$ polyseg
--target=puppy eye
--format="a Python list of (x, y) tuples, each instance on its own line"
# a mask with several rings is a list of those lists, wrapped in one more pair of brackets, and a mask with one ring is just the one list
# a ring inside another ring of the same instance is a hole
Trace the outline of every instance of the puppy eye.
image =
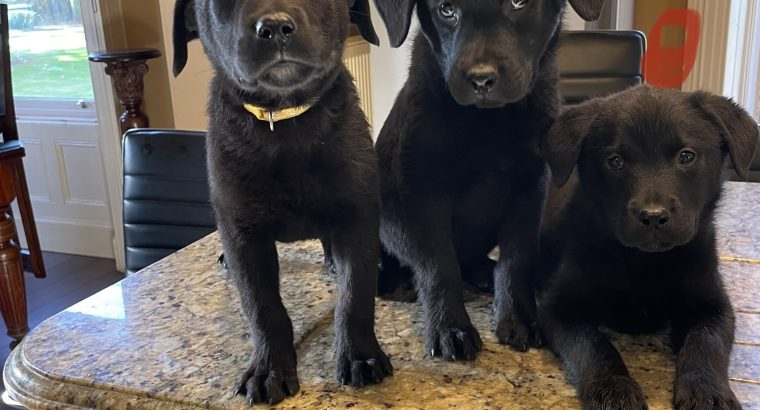
[(608, 158), (607, 162), (610, 169), (615, 170), (620, 170), (623, 168), (624, 164), (622, 157), (618, 156), (613, 156), (609, 158)]
[(439, 12), (442, 17), (446, 19), (451, 19), (455, 17), (456, 13), (456, 8), (453, 3), (449, 2), (445, 2), (440, 5)]
[(679, 155), (678, 160), (680, 165), (687, 165), (693, 163), (696, 158), (696, 154), (692, 151), (688, 150), (684, 150), (679, 153)]
[(524, 8), (527, 5), (528, 1), (529, 0), (511, 0), (511, 3), (513, 10), (520, 10)]

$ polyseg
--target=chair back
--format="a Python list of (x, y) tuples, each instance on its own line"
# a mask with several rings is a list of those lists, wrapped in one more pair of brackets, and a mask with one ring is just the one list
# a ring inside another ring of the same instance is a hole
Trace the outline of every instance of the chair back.
[(561, 34), (558, 58), (558, 66), (560, 74), (560, 90), (565, 104), (576, 104), (591, 98), (605, 96), (642, 83), (644, 79), (641, 65), (646, 47), (646, 39), (644, 34), (638, 31), (566, 31)]
[(209, 234), (216, 230), (216, 223), (210, 203), (206, 164), (205, 133), (173, 130), (145, 129), (132, 129), (125, 134), (123, 142), (124, 181), (123, 188), (123, 223), (127, 274), (134, 273)]

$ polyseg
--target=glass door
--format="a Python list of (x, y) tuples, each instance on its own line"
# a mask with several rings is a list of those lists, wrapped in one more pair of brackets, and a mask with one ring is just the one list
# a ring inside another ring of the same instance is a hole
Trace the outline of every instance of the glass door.
[(9, 38), (12, 61), (13, 90), (19, 117), (34, 116), (73, 117), (78, 119), (89, 118), (95, 119), (93, 90), (80, 5), (80, 0), (8, 0), (10, 38)]
[[(96, 67), (88, 61), (86, 33), (90, 33), (83, 21), (93, 24), (96, 13), (85, 0), (4, 0), (9, 6), (9, 36), (13, 86), (19, 136), (25, 147), (24, 164), (38, 230), (43, 250), (101, 257), (113, 257), (114, 230), (101, 143), (105, 138), (116, 138), (110, 134), (101, 138), (90, 69)], [(83, 16), (82, 7), (89, 14)]]

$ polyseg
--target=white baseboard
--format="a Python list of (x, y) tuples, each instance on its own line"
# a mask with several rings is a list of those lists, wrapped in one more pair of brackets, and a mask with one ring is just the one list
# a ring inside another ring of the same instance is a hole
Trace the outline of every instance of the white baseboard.
[[(61, 220), (36, 219), (35, 221), (42, 249), (44, 251), (113, 259), (114, 255), (113, 241), (114, 233), (112, 227)], [(21, 219), (16, 217), (16, 224), (22, 248), (27, 247)]]

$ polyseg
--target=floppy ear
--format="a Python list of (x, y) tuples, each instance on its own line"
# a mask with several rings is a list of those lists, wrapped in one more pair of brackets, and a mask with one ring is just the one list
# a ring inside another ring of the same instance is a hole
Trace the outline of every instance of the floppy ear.
[(370, 11), (369, 0), (350, 0), (350, 19), (358, 28), (363, 38), (372, 44), (379, 46), (380, 44), (379, 39), (375, 31), (371, 18)]
[(563, 186), (568, 180), (579, 158), (583, 144), (598, 116), (601, 105), (597, 100), (592, 100), (581, 105), (568, 108), (561, 113), (541, 143), (541, 151), (544, 158), (551, 168), (555, 184), (559, 187)]
[(410, 28), (413, 8), (416, 0), (374, 0), (388, 31), (391, 44), (394, 48), (399, 47), (405, 40), (408, 34)]
[(188, 51), (187, 46), (188, 42), (198, 38), (197, 25), (194, 8), (194, 0), (177, 0), (174, 13), (173, 32), (174, 59), (173, 64), (173, 73), (175, 77), (179, 75), (186, 65), (188, 57)]
[(721, 131), (721, 136), (727, 147), (736, 172), (742, 180), (747, 180), (751, 164), (760, 136), (760, 130), (756, 121), (740, 106), (730, 99), (705, 92), (695, 92), (692, 96), (692, 101), (701, 115), (713, 123)]
[(598, 20), (601, 14), (602, 10), (605, 0), (569, 0), (569, 2), (573, 8), (584, 20), (589, 21), (594, 21)]

